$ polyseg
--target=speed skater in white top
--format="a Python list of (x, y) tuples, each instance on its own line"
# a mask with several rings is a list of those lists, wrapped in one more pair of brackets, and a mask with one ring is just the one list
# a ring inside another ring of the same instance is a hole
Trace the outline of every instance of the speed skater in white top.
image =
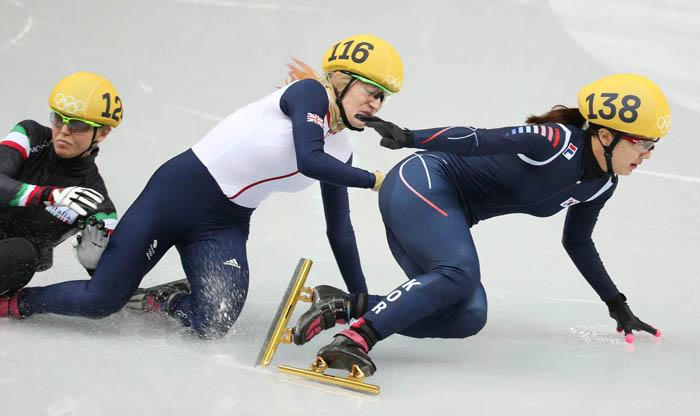
[(486, 324), (487, 312), (486, 294), (480, 280), (479, 263), (470, 228), (482, 220), (512, 213), (549, 217), (567, 208), (562, 241), (564, 248), (582, 275), (606, 304), (619, 332), (624, 331), (626, 342), (634, 342), (633, 331), (645, 331), (660, 337), (660, 332), (636, 317), (606, 271), (593, 242), (592, 235), (599, 213), (616, 188), (619, 175), (629, 175), (652, 154), (654, 147), (668, 132), (670, 121), (669, 104), (658, 86), (646, 78), (631, 74), (618, 74), (596, 81), (582, 88), (578, 95), (579, 108), (556, 107), (542, 116), (530, 116), (524, 126), (490, 129), (459, 127), (407, 130), (373, 116), (357, 116), (382, 136), (381, 145), (393, 149), (411, 147), (429, 150), (408, 156), (389, 172), (379, 195), (379, 204), (391, 253), (409, 278), (386, 296), (349, 295), (326, 286), (295, 327), (295, 343), (303, 344), (322, 330), (354, 318), (358, 320), (349, 328), (336, 335), (332, 343), (318, 351), (330, 368), (350, 368), (356, 363), (367, 376), (377, 369), (367, 353), (376, 343), (396, 333), (412, 337), (465, 338), (476, 334)]
[[(403, 65), (397, 52), (385, 41), (370, 35), (359, 35), (342, 40), (329, 48), (322, 60), (323, 76), (298, 61), (290, 65), (292, 83), (236, 111), (216, 126), (192, 148), (168, 161), (158, 169), (118, 225), (91, 280), (66, 282), (45, 287), (29, 288), (9, 298), (0, 299), (0, 316), (26, 317), (40, 312), (101, 318), (119, 310), (125, 305), (141, 310), (161, 310), (176, 318), (203, 338), (215, 338), (226, 334), (241, 312), (247, 295), (249, 276), (246, 248), (251, 216), (258, 204), (273, 192), (296, 192), (320, 181), (329, 242), (348, 290), (352, 293), (367, 291), (349, 213), (348, 187), (380, 189), (384, 174), (352, 167), (352, 148), (343, 129), (362, 130), (365, 124), (356, 115), (372, 116), (380, 110), (386, 97), (402, 89)], [(164, 285), (152, 291), (137, 290), (144, 276), (173, 245), (179, 251), (188, 284)]]

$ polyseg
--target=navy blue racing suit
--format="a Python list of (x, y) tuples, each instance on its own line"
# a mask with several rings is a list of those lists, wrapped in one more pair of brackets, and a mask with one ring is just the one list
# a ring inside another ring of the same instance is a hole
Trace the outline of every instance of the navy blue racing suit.
[(416, 153), (399, 162), (388, 174), (380, 191), (379, 204), (391, 252), (409, 279), (385, 297), (371, 296), (369, 309), (363, 318), (373, 326), (381, 340), (394, 333), (417, 337), (463, 338), (475, 334), (486, 324), (487, 300), (480, 278), (479, 261), (470, 230), (477, 222), (496, 216), (518, 213), (547, 217), (567, 208), (562, 242), (575, 265), (604, 301), (619, 293), (605, 270), (591, 238), (599, 212), (616, 188), (617, 176), (604, 174), (600, 167), (589, 169), (595, 163), (587, 133), (572, 125), (547, 124), (491, 129), (464, 127), (412, 131), (416, 147), (431, 150)]

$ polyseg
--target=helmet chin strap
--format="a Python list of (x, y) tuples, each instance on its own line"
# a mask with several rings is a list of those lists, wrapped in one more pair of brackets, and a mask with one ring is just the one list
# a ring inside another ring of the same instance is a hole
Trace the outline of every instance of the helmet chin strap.
[(618, 143), (622, 136), (622, 132), (615, 131), (613, 139), (609, 146), (605, 146), (601, 141), (598, 132), (596, 135), (600, 143), (604, 150), (604, 155), (606, 163), (607, 171), (608, 175), (614, 175), (612, 163), (612, 153), (613, 149)]
[(363, 131), (364, 129), (355, 127), (348, 121), (347, 116), (341, 101), (351, 85), (356, 81), (356, 78), (352, 77), (348, 83), (339, 95), (336, 88), (334, 84), (333, 87), (336, 93), (336, 103), (340, 111), (341, 117), (345, 126), (351, 130), (356, 131)]
[(76, 159), (82, 157), (85, 153), (90, 152), (92, 151), (96, 142), (96, 136), (98, 128), (99, 127), (93, 127), (93, 133), (90, 145), (89, 147), (78, 155), (71, 159)]

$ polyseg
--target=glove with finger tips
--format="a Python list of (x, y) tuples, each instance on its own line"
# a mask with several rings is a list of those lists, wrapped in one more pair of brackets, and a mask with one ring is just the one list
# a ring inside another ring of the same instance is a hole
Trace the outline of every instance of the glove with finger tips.
[(90, 217), (84, 227), (76, 237), (76, 241), (73, 245), (77, 257), (82, 266), (89, 270), (94, 270), (97, 266), (102, 255), (109, 241), (109, 230), (104, 228), (104, 222), (100, 220), (96, 220), (94, 217)]
[(101, 194), (94, 190), (87, 188), (76, 186), (54, 189), (49, 195), (48, 200), (42, 201), (47, 205), (55, 205), (68, 207), (80, 215), (85, 217), (88, 209), (96, 209), (98, 204), (102, 202), (104, 198)]
[(355, 117), (364, 123), (368, 127), (372, 128), (378, 132), (382, 138), (379, 145), (392, 149), (398, 149), (406, 147), (414, 147), (415, 139), (412, 133), (407, 129), (403, 129), (392, 123), (375, 116), (370, 116), (363, 114), (358, 114)]
[(624, 294), (619, 293), (605, 302), (608, 307), (610, 317), (616, 321), (618, 333), (624, 331), (626, 341), (631, 344), (634, 340), (633, 330), (641, 331), (645, 331), (657, 337), (661, 336), (661, 332), (656, 329), (652, 326), (642, 321), (632, 312), (627, 303), (627, 299)]

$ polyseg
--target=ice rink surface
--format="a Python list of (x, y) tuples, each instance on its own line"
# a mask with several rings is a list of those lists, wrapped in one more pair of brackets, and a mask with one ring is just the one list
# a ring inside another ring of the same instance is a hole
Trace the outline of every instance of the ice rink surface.
[[(672, 131), (637, 172), (621, 179), (617, 193), (602, 212), (594, 237), (606, 267), (636, 314), (664, 332), (660, 339), (640, 333), (632, 346), (616, 333), (605, 306), (578, 273), (559, 244), (564, 213), (545, 220), (518, 215), (491, 219), (473, 228), (490, 305), (488, 325), (477, 336), (462, 340), (418, 340), (394, 335), (371, 351), (379, 372), (368, 380), (382, 387), (381, 395), (371, 396), (278, 376), (274, 368), (252, 367), (283, 292), (300, 256), (315, 260), (308, 283), (343, 285), (327, 242), (318, 185), (298, 194), (277, 194), (265, 201), (253, 217), (248, 248), (251, 280), (247, 304), (234, 329), (221, 341), (202, 341), (185, 332), (172, 319), (121, 312), (101, 321), (48, 315), (0, 323), (0, 415), (333, 415), (337, 414), (530, 415), (694, 414), (699, 404), (700, 334), (699, 272), (700, 142), (695, 124), (700, 120), (700, 10), (696, 1), (602, 0), (381, 1), (329, 2), (309, 1), (149, 0), (44, 2), (23, 0), (0, 0), (0, 129), (7, 131), (27, 117), (48, 124), (47, 96), (59, 78), (81, 70), (99, 73), (114, 82), (124, 102), (124, 122), (105, 142), (97, 162), (119, 211), (123, 213), (161, 163), (191, 146), (228, 113), (284, 85), (285, 63), (295, 56), (320, 71), (321, 56), (332, 43), (354, 34), (370, 33), (388, 40), (402, 56), (405, 67), (404, 89), (378, 114), (408, 128), (425, 128), (456, 124), (492, 127), (521, 124), (527, 115), (543, 113), (556, 104), (575, 106), (578, 88), (611, 73), (634, 72), (650, 77), (667, 93), (673, 113)], [(386, 245), (374, 192), (351, 189), (352, 216), (370, 292), (385, 293), (405, 280)], [(356, 166), (386, 171), (409, 152), (380, 149), (375, 132), (352, 133)], [(56, 250), (55, 267), (34, 277), (31, 286), (86, 278), (66, 243)], [(334, 332), (328, 331), (303, 348), (282, 345), (273, 363), (306, 367)], [(143, 281), (144, 287), (183, 277), (174, 249)]]

